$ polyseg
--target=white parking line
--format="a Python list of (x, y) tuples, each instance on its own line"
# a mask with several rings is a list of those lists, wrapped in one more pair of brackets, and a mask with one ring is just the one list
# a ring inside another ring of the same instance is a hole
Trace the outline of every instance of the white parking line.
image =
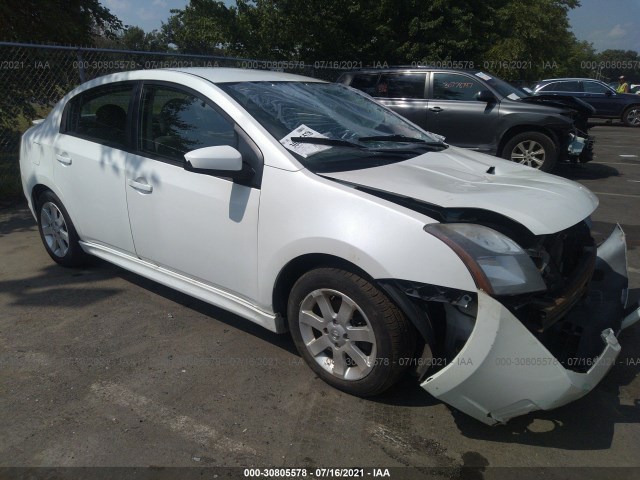
[(619, 156), (623, 158), (636, 158), (639, 156), (632, 154), (620, 154)]
[(255, 450), (241, 442), (222, 435), (210, 426), (199, 423), (192, 418), (184, 415), (179, 415), (167, 408), (141, 395), (135, 393), (123, 386), (109, 382), (91, 384), (91, 391), (102, 399), (134, 411), (138, 415), (154, 423), (159, 424), (192, 441), (202, 444), (206, 444), (232, 452), (256, 455)]
[(633, 198), (640, 199), (640, 195), (624, 194), (613, 193), (605, 192), (594, 192), (596, 191), (592, 192), (597, 195), (617, 196), (622, 197)]
[(640, 166), (640, 163), (635, 163), (617, 162), (590, 162), (591, 164), (606, 165), (623, 165), (636, 166)]

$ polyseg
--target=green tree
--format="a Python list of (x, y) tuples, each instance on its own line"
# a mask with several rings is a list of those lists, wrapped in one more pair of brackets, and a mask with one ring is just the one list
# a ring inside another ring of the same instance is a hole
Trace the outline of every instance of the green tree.
[(561, 69), (566, 67), (576, 40), (570, 29), (568, 18), (568, 11), (579, 6), (578, 0), (519, 0), (517, 1), (504, 1), (495, 14), (495, 29), (487, 36), (488, 48), (484, 54), (483, 63), (506, 80), (534, 80), (547, 77), (555, 77), (562, 73)]
[(0, 40), (7, 41), (37, 43), (49, 43), (83, 45), (92, 45), (96, 36), (114, 38), (123, 27), (122, 22), (97, 0), (4, 0), (0, 5)]
[(486, 0), (482, 2), (471, 0), (337, 0), (330, 2), (319, 0), (237, 0), (236, 5), (229, 7), (215, 0), (193, 0), (183, 9), (174, 11), (162, 31), (182, 52), (237, 55), (263, 59), (279, 59), (312, 62), (318, 60), (352, 60), (364, 64), (406, 64), (416, 61), (432, 62), (451, 61), (464, 65), (486, 66), (510, 80), (531, 80), (580, 70), (578, 66), (593, 54), (591, 46), (576, 40), (569, 27), (568, 11), (579, 6), (578, 0)]
[(608, 82), (616, 82), (621, 75), (626, 76), (628, 83), (640, 83), (640, 57), (638, 52), (630, 50), (609, 49), (601, 52), (596, 56), (594, 68), (595, 73), (593, 76)]
[(128, 26), (117, 40), (118, 44), (125, 49), (139, 51), (166, 51), (167, 49), (164, 37), (156, 29), (150, 32), (146, 32), (141, 28), (137, 26)]

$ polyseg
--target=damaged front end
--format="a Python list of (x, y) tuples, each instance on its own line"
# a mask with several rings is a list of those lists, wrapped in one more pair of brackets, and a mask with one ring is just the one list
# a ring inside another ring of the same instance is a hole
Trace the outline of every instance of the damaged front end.
[[(531, 411), (552, 409), (582, 397), (598, 384), (614, 364), (620, 350), (616, 334), (640, 319), (640, 306), (627, 307), (628, 286), (625, 236), (618, 225), (609, 238), (596, 249), (585, 221), (560, 233), (522, 239), (518, 241), (545, 285), (531, 285), (531, 265), (514, 249), (504, 256), (476, 256), (465, 261), (478, 285), (477, 293), (399, 281), (382, 282), (388, 293), (414, 318), (422, 312), (426, 319), (422, 324), (421, 335), (430, 340), (417, 364), (422, 387), (437, 398), (487, 424), (502, 423)], [(450, 245), (463, 257), (465, 253), (458, 247), (462, 240), (454, 238)], [(530, 291), (523, 294), (517, 282), (528, 282)], [(513, 279), (503, 272), (518, 272)], [(450, 231), (443, 241), (450, 242)], [(506, 251), (512, 246), (498, 246)]]

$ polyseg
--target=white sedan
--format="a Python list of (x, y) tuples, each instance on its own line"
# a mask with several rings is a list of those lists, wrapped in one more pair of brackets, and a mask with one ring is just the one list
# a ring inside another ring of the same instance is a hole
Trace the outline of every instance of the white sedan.
[(357, 91), (341, 85), (283, 73), (215, 68), (141, 71), (114, 74), (86, 82), (65, 96), (46, 119), (23, 134), (20, 160), (23, 188), (49, 256), (60, 265), (74, 267), (93, 255), (232, 312), (278, 333), (289, 331), (298, 350), (312, 370), (331, 385), (355, 395), (368, 396), (383, 392), (410, 370), (427, 392), (485, 423), (494, 424), (534, 410), (554, 408), (586, 394), (605, 376), (621, 349), (615, 336), (638, 319), (640, 308), (627, 305), (626, 241), (619, 226), (602, 246), (593, 245), (589, 217), (597, 206), (597, 198), (583, 186), (521, 165), (450, 146)]

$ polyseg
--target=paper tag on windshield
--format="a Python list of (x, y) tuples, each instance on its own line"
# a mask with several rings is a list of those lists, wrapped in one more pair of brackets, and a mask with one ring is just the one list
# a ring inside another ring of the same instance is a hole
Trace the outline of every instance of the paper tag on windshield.
[(492, 79), (492, 77), (482, 72), (477, 72), (475, 75), (482, 79), (487, 81)]
[(331, 146), (323, 145), (318, 145), (310, 143), (299, 143), (291, 140), (292, 137), (302, 137), (325, 138), (329, 138), (310, 128), (305, 125), (301, 125), (279, 141), (286, 148), (300, 155), (305, 158), (320, 152), (331, 148)]

